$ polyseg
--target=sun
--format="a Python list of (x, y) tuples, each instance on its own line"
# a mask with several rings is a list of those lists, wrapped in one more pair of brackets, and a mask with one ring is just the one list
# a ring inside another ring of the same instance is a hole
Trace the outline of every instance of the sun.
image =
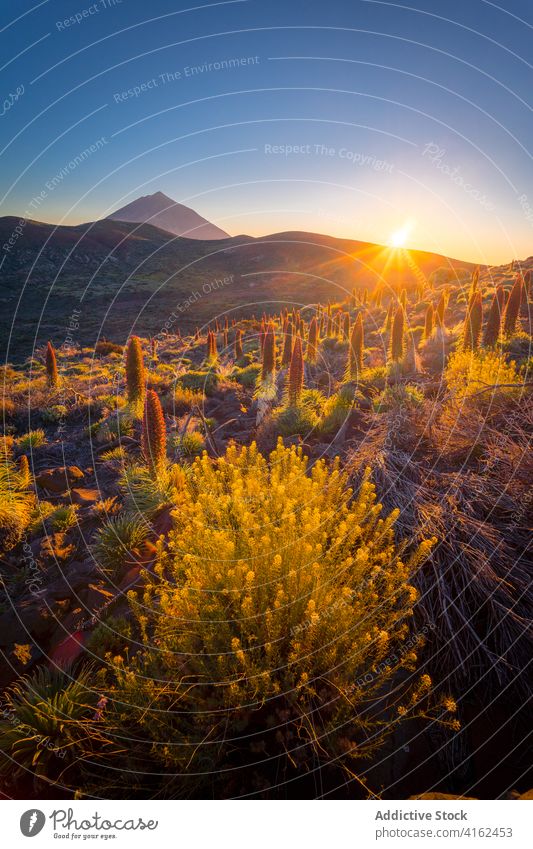
[(388, 246), (392, 248), (403, 248), (405, 245), (413, 226), (412, 221), (408, 221), (400, 228), (392, 233), (388, 241)]

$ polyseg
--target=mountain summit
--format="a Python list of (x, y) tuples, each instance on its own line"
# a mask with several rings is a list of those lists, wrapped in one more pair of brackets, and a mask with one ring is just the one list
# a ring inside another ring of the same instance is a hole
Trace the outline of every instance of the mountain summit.
[(171, 199), (163, 193), (159, 191), (153, 194), (140, 197), (108, 216), (108, 219), (134, 223), (147, 223), (179, 236), (202, 240), (216, 240), (230, 238), (229, 234), (208, 221), (193, 210)]

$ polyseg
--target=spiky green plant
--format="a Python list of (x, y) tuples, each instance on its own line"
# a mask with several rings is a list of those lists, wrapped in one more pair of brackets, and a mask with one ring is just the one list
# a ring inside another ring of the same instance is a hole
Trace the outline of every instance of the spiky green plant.
[(311, 320), (309, 328), (309, 333), (307, 342), (306, 357), (309, 363), (315, 364), (317, 360), (318, 348), (318, 343), (319, 339), (318, 334), (318, 325), (317, 318), (314, 316)]
[(404, 354), (404, 308), (400, 305), (395, 311), (392, 327), (390, 346), (390, 357), (393, 362), (399, 362), (402, 358)]
[(428, 339), (432, 336), (434, 324), (434, 306), (430, 303), (427, 308), (425, 315), (424, 335), (424, 339)]
[(261, 381), (264, 383), (269, 380), (273, 380), (275, 374), (276, 364), (275, 328), (271, 321), (266, 328), (263, 344), (262, 355), (262, 362)]
[(0, 760), (0, 773), (20, 777), (30, 774), (51, 783), (60, 773), (64, 779), (68, 767), (91, 755), (98, 744), (98, 727), (94, 720), (99, 695), (95, 689), (91, 671), (87, 667), (77, 671), (75, 675), (60, 669), (43, 666), (31, 675), (23, 677), (8, 689), (4, 698), (5, 709), (0, 724), (0, 750), (7, 756)]
[(463, 351), (474, 350), (478, 349), (481, 336), (482, 326), (482, 300), (480, 292), (475, 291), (471, 296), (466, 315), (464, 325), (462, 348), (463, 346)]
[(506, 296), (506, 292), (501, 284), (496, 289), (491, 304), (485, 329), (483, 337), (483, 347), (495, 347), (498, 343), (500, 336), (502, 320), (505, 306)]
[(350, 340), (348, 360), (348, 379), (352, 380), (356, 380), (362, 371), (363, 365), (364, 337), (364, 327), (361, 313), (359, 313), (353, 326)]
[(142, 515), (127, 511), (115, 516), (108, 518), (98, 530), (92, 548), (92, 552), (98, 566), (114, 580), (118, 579), (125, 571), (124, 566), (126, 560), (132, 555), (132, 551), (140, 546), (149, 537), (150, 529), (148, 523)]
[(180, 436), (176, 437), (173, 444), (176, 451), (177, 458), (183, 460), (189, 460), (202, 454), (206, 447), (206, 440), (202, 433), (198, 431), (190, 431)]
[(48, 340), (46, 352), (46, 366), (47, 382), (49, 387), (54, 388), (58, 386), (59, 380), (56, 355), (55, 350), (50, 340), (49, 342)]
[(295, 340), (288, 375), (288, 403), (290, 407), (297, 407), (300, 400), (304, 384), (304, 363), (301, 337), (298, 335)]
[(503, 320), (503, 329), (504, 335), (508, 338), (512, 337), (515, 332), (521, 305), (523, 286), (523, 281), (520, 275), (517, 275), (510, 293), (505, 310)]
[(33, 493), (28, 490), (28, 482), (25, 474), (21, 473), (10, 458), (5, 455), (0, 458), (0, 552), (6, 552), (13, 548), (21, 539), (24, 532), (28, 526), (32, 517), (32, 510), (35, 500)]
[(133, 336), (129, 339), (126, 351), (126, 383), (128, 404), (133, 415), (137, 417), (141, 415), (143, 408), (146, 388), (145, 387), (146, 382), (145, 375), (144, 359), (140, 340), (138, 336)]
[(148, 390), (146, 395), (142, 427), (141, 443), (142, 453), (153, 478), (159, 477), (165, 469), (166, 461), (166, 430), (163, 412), (158, 396), (154, 390)]
[(31, 451), (47, 444), (47, 441), (45, 433), (43, 429), (35, 429), (37, 430), (32, 430), (18, 438), (17, 442), (20, 449), (24, 451)]

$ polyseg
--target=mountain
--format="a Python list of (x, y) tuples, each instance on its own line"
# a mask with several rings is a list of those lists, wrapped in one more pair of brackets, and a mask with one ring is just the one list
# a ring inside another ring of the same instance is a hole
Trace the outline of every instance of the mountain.
[(230, 238), (229, 234), (210, 222), (188, 207), (173, 200), (160, 191), (153, 194), (140, 197), (108, 216), (107, 218), (111, 220), (139, 223), (147, 223), (179, 236), (202, 240), (217, 240)]
[(0, 245), (7, 245), (18, 229), (22, 231), (9, 251), (0, 256), (0, 338), (9, 348), (0, 352), (3, 361), (20, 361), (49, 338), (60, 346), (66, 339), (72, 311), (76, 308), (74, 343), (89, 346), (100, 336), (123, 343), (129, 334), (156, 335), (167, 326), (187, 332), (226, 313), (231, 317), (243, 318), (279, 310), (280, 306), (343, 301), (355, 287), (373, 288), (379, 283), (410, 288), (437, 271), (453, 284), (455, 277), (464, 278), (475, 266), (439, 255), (420, 251), (398, 252), (393, 262), (390, 251), (379, 245), (304, 232), (285, 232), (257, 238), (241, 235), (220, 242), (178, 237), (149, 224), (137, 224), (106, 219), (77, 226), (59, 226), (27, 220), (21, 229), (19, 217), (0, 217)]

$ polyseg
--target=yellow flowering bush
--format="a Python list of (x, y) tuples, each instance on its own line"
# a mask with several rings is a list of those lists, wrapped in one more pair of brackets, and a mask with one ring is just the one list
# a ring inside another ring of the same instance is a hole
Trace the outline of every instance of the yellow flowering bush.
[(384, 518), (368, 475), (355, 495), (338, 464), (310, 463), (300, 449), (284, 447), (282, 441), (267, 459), (255, 447), (228, 447), (226, 455), (214, 461), (205, 454), (193, 462), (175, 493), (174, 525), (165, 547), (161, 539), (154, 574), (147, 575), (144, 597), (129, 596), (145, 648), (133, 658), (116, 663), (112, 695), (124, 729), (153, 746), (150, 754), (178, 772), (194, 774), (239, 769), (268, 759), (274, 771), (307, 767), (317, 761), (367, 756), (402, 717), (420, 711), (432, 682), (415, 674), (419, 639), (408, 632), (417, 592), (408, 581), (413, 569), (425, 559), (434, 541), (425, 541), (404, 560), (393, 536), (397, 511)]
[(489, 387), (493, 387), (492, 392), (503, 392), (510, 395), (516, 395), (518, 390), (508, 387), (509, 384), (520, 386), (522, 381), (514, 361), (508, 361), (496, 352), (490, 349), (485, 350), (457, 352), (450, 357), (445, 372), (445, 380), (449, 388), (458, 399), (466, 398), (485, 390), (486, 400), (490, 400), (491, 394)]

